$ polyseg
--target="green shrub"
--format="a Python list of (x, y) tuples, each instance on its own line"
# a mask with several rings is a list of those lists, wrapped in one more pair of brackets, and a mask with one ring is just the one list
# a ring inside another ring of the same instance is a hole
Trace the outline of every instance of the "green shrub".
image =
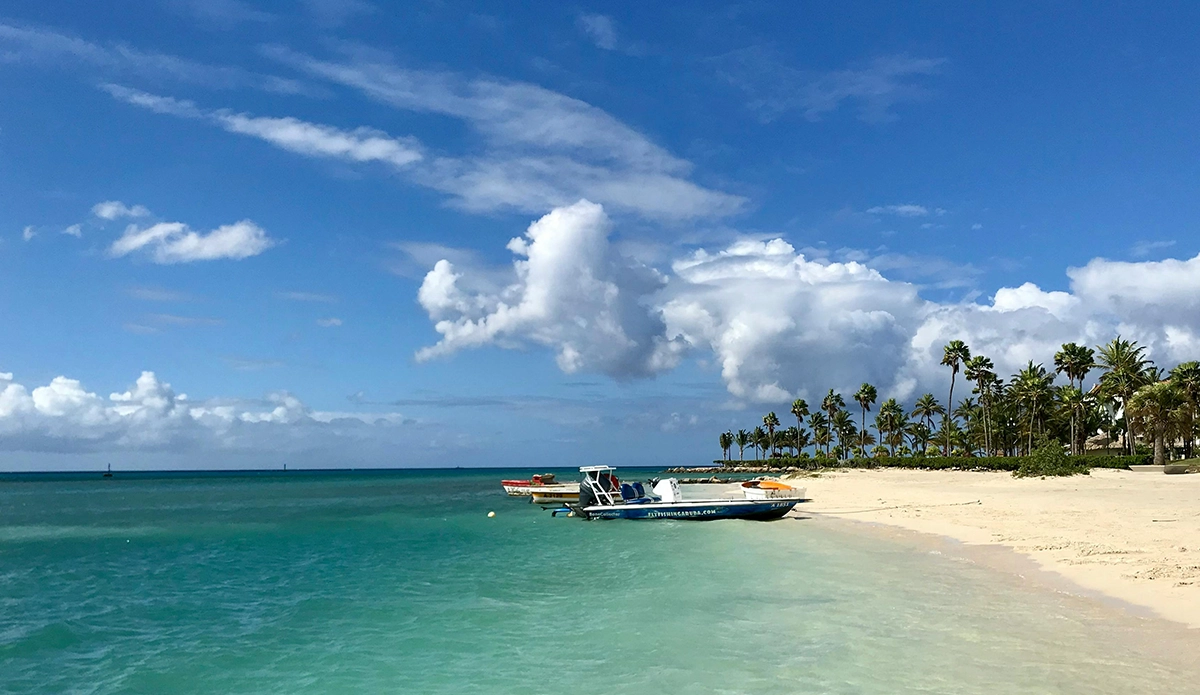
[[(852, 459), (840, 461), (819, 454), (815, 457), (789, 458), (775, 458), (768, 460), (752, 460), (727, 462), (715, 461), (717, 465), (780, 468), (795, 468), (805, 470), (814, 470), (826, 468), (854, 468), (865, 469), (888, 468), (939, 470), (1000, 471), (1015, 472), (1025, 470), (1024, 475), (1056, 475), (1052, 473), (1034, 472), (1047, 469), (1047, 464), (1033, 462), (1037, 455), (1036, 451), (1033, 457), (1009, 457), (931, 456), (927, 455), (911, 456), (884, 456)], [(1081, 473), (1094, 468), (1128, 469), (1130, 465), (1148, 464), (1152, 456), (1140, 455), (1135, 456), (1097, 455), (1069, 456), (1059, 450), (1066, 461), (1066, 466), (1054, 455), (1054, 466)]]
[(1088, 474), (1091, 468), (1084, 463), (1073, 459), (1064, 450), (1061, 444), (1041, 435), (1037, 439), (1032, 455), (1022, 458), (1019, 466), (1012, 474), (1017, 477), (1062, 476), (1069, 476), (1079, 474)]

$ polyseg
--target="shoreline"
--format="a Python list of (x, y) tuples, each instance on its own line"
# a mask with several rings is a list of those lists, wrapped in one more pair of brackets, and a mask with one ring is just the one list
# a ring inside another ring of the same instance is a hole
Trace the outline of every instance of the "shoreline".
[(994, 556), (984, 564), (1028, 580), (1020, 567), (990, 550), (1008, 551), (1058, 580), (1030, 579), (1059, 591), (1100, 600), (1133, 615), (1152, 616), (1183, 625), (1194, 635), (1200, 627), (1200, 475), (1179, 476), (1100, 469), (1087, 476), (1018, 479), (1000, 472), (876, 470), (848, 470), (796, 477), (796, 483), (807, 487), (809, 500), (792, 514), (857, 522), (941, 538), (958, 544), (976, 562), (989, 553)]

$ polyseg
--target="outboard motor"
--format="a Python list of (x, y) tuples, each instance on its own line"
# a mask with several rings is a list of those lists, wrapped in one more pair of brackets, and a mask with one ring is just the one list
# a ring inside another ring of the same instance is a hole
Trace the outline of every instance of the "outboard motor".
[(583, 508), (595, 505), (598, 503), (591, 485), (590, 486), (586, 480), (580, 483), (578, 507)]
[(673, 478), (669, 478), (659, 481), (653, 488), (654, 493), (660, 497), (663, 502), (678, 502), (682, 501), (682, 497), (679, 485), (677, 480)]

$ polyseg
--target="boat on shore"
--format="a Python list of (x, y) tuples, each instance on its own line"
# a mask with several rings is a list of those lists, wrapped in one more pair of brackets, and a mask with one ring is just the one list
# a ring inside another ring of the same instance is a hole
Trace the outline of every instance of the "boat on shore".
[(641, 483), (621, 483), (614, 474), (615, 468), (608, 466), (580, 467), (581, 475), (579, 501), (568, 506), (576, 515), (586, 519), (676, 519), (699, 520), (734, 519), (769, 520), (782, 518), (803, 499), (804, 490), (781, 484), (779, 488), (745, 488), (741, 498), (729, 497), (686, 500), (681, 493), (678, 481), (672, 478), (660, 480), (654, 486), (651, 494), (646, 493)]
[(758, 479), (741, 483), (744, 496), (748, 499), (762, 500), (771, 499), (803, 499), (807, 488), (797, 488), (777, 480), (765, 479)]

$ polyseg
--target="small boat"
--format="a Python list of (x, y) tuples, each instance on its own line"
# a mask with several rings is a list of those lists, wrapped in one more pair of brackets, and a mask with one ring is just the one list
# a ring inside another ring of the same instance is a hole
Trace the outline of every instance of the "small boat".
[(111, 464), (110, 462), (107, 466), (107, 471), (103, 474), (102, 478), (112, 478), (113, 474), (111, 470)]
[(540, 486), (546, 486), (555, 485), (555, 476), (552, 472), (551, 473), (535, 474), (529, 479), (513, 479), (501, 481), (502, 487), (509, 496), (531, 496), (530, 488)]
[(675, 519), (698, 520), (735, 519), (769, 520), (781, 518), (803, 499), (803, 491), (790, 488), (788, 497), (768, 498), (756, 498), (746, 495), (742, 498), (684, 499), (677, 480), (672, 478), (660, 480), (653, 488), (653, 494), (647, 494), (640, 483), (621, 483), (614, 474), (615, 469), (608, 466), (581, 467), (580, 497), (579, 502), (570, 506), (577, 516), (587, 519)]
[(529, 487), (532, 503), (544, 506), (560, 506), (571, 503), (579, 502), (580, 491), (579, 484), (558, 484), (546, 486), (533, 486)]
[(803, 500), (807, 488), (796, 488), (777, 480), (763, 479), (748, 481), (741, 484), (745, 498), (758, 500), (773, 499), (790, 499)]

